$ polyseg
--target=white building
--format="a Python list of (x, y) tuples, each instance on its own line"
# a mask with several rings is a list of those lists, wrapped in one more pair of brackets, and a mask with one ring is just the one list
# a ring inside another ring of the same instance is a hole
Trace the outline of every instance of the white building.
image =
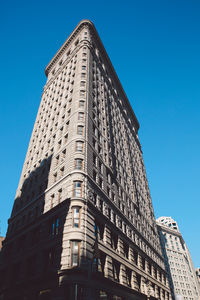
[(195, 300), (200, 299), (200, 293), (198, 284), (190, 254), (188, 249), (179, 230), (177, 223), (170, 217), (161, 217), (157, 219), (158, 230), (160, 235), (161, 244), (165, 261), (167, 271), (171, 288), (172, 294), (176, 299), (181, 300)]

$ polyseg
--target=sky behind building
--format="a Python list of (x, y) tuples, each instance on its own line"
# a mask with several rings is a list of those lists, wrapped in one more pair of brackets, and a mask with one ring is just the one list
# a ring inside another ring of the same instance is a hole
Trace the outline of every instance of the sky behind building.
[(200, 27), (200, 1), (171, 0), (165, 1), (156, 0), (148, 1), (103, 1), (99, 2), (89, 1), (82, 2), (56, 1), (45, 1), (18, 1), (2, 2), (1, 9), (0, 27), (1, 37), (1, 71), (0, 75), (1, 89), (1, 107), (0, 111), (1, 141), (0, 153), (1, 161), (1, 185), (0, 218), (1, 235), (6, 235), (7, 220), (10, 216), (15, 194), (40, 101), (43, 87), (46, 81), (44, 70), (47, 64), (81, 19), (87, 18), (93, 21), (101, 38), (140, 124), (139, 135), (144, 155), (144, 160), (156, 217), (163, 216), (172, 216), (177, 222), (191, 253), (195, 267), (200, 265), (199, 249), (200, 245), (199, 233), (200, 223), (199, 213), (200, 209), (199, 193), (200, 147), (199, 133), (200, 129), (200, 37), (199, 33)]

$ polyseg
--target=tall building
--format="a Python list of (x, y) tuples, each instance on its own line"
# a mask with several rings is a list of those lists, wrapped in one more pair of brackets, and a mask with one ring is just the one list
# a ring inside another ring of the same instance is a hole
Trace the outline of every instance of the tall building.
[(107, 54), (93, 24), (87, 20), (83, 20), (78, 25), (47, 66), (45, 71), (47, 78), (24, 164), (11, 216), (8, 222), (8, 229), (2, 252), (1, 267), (1, 299), (29, 299), (111, 299), (116, 300), (157, 298), (155, 299), (167, 300), (171, 297), (152, 205), (138, 134), (139, 124)]
[(178, 227), (177, 222), (170, 217), (161, 217), (157, 219), (158, 230), (160, 237), (162, 249), (166, 266), (169, 281), (173, 297), (179, 300), (195, 300), (200, 299), (200, 291), (192, 261), (189, 251), (185, 243)]

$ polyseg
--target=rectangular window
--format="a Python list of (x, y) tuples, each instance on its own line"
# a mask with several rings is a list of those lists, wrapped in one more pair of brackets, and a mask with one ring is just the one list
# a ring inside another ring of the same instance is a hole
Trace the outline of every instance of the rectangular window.
[(96, 167), (96, 164), (97, 158), (95, 154), (93, 152), (93, 162)]
[(125, 274), (126, 278), (126, 282), (127, 286), (131, 287), (131, 273), (132, 273), (130, 269), (126, 268)]
[(79, 254), (80, 242), (78, 241), (72, 241), (71, 244), (71, 266), (74, 267), (78, 266), (79, 264)]
[(74, 189), (73, 193), (74, 197), (81, 197), (82, 195), (82, 183), (83, 182), (77, 181), (75, 182), (74, 183)]
[(103, 165), (99, 160), (99, 170), (103, 175)]
[(80, 100), (79, 103), (79, 108), (84, 108), (84, 101)]
[(118, 237), (115, 233), (111, 232), (111, 240), (110, 238), (111, 243), (111, 247), (115, 250), (117, 249), (118, 245)]
[(104, 224), (99, 222), (100, 221), (95, 220), (94, 229), (94, 233), (95, 237), (99, 240), (103, 240), (104, 236), (104, 232), (105, 226)]
[(80, 112), (78, 114), (78, 119), (79, 121), (83, 121), (84, 119), (84, 113)]
[(79, 135), (83, 135), (83, 128), (85, 127), (81, 126), (78, 126), (77, 129), (77, 134)]
[(119, 282), (119, 276), (120, 268), (120, 264), (116, 261), (113, 259), (113, 265), (112, 263), (113, 267), (113, 279), (118, 282)]
[(64, 137), (64, 143), (67, 143), (68, 139), (68, 132)]
[(85, 91), (83, 90), (80, 91), (80, 96), (85, 96)]
[(75, 159), (75, 169), (80, 170), (82, 170), (83, 162), (83, 160), (81, 159)]
[(54, 182), (58, 181), (57, 180), (57, 173), (56, 173), (52, 176), (54, 176)]
[(83, 142), (79, 141), (77, 141), (76, 144), (76, 151), (81, 152), (83, 152)]
[(81, 211), (80, 207), (74, 207), (72, 208), (73, 212), (73, 227), (75, 228), (79, 228), (80, 226), (80, 209)]
[(97, 179), (97, 174), (95, 170), (93, 170), (93, 178), (95, 182)]

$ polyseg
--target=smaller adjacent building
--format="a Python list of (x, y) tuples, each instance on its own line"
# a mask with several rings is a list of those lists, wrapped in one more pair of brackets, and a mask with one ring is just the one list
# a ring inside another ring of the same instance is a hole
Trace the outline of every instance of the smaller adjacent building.
[(164, 258), (169, 281), (173, 298), (177, 300), (195, 300), (200, 299), (200, 290), (190, 254), (185, 242), (180, 232), (176, 221), (175, 221), (170, 217), (161, 217), (157, 219), (157, 225), (161, 243)]

